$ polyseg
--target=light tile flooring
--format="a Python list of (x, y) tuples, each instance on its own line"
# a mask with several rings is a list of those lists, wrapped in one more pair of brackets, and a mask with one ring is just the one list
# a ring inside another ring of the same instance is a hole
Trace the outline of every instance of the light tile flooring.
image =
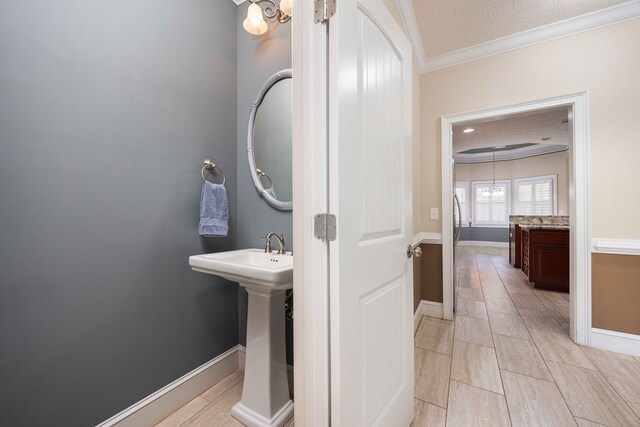
[(453, 322), (423, 317), (415, 338), (416, 385), (414, 426), (598, 426), (640, 426), (640, 360), (629, 356), (577, 346), (569, 339), (569, 294), (536, 290), (531, 287), (522, 273), (509, 265), (506, 250), (487, 248), (459, 247), (456, 317)]
[[(567, 294), (532, 289), (522, 274), (508, 264), (506, 251), (501, 249), (461, 247), (458, 262), (458, 298), (455, 322), (423, 317), (415, 337), (415, 418), (413, 426), (600, 426), (640, 426), (640, 358), (577, 346), (569, 338), (569, 303)], [(193, 400), (161, 422), (158, 426), (242, 426), (230, 414), (232, 406), (241, 398), (243, 371), (237, 371)]]

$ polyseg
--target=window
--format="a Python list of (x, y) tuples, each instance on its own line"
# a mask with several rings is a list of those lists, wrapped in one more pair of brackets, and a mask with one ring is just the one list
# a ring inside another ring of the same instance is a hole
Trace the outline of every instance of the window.
[(492, 181), (486, 181), (484, 182), (473, 182), (474, 212), (473, 224), (483, 226), (508, 226), (510, 187), (510, 181), (496, 181), (495, 186), (495, 191), (491, 193)]
[[(468, 190), (469, 186), (468, 182), (456, 182), (455, 189), (455, 193), (458, 199), (460, 205), (461, 219), (461, 223), (463, 227), (468, 226), (469, 220), (468, 210), (469, 206), (469, 198)], [(458, 215), (457, 206), (454, 206), (454, 213), (456, 221), (456, 227), (457, 223)]]
[(519, 215), (552, 215), (556, 213), (556, 197), (557, 199), (556, 175), (550, 176), (534, 177), (514, 180), (515, 190), (515, 213)]

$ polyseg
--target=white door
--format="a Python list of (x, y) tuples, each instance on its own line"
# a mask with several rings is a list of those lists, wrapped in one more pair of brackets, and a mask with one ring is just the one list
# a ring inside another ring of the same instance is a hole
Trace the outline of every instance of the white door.
[(412, 53), (408, 40), (381, 0), (338, 0), (336, 13), (329, 22), (329, 211), (337, 215), (338, 240), (330, 246), (331, 419), (333, 426), (409, 426), (413, 417), (413, 296), (412, 263), (406, 253), (412, 237), (412, 176), (411, 172), (412, 114)]

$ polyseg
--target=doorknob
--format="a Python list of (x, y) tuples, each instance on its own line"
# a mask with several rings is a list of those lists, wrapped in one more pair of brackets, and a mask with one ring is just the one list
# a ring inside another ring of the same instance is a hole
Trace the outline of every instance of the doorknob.
[(411, 258), (413, 256), (418, 257), (418, 258), (422, 256), (422, 250), (419, 245), (411, 246), (410, 244), (407, 248), (407, 258)]

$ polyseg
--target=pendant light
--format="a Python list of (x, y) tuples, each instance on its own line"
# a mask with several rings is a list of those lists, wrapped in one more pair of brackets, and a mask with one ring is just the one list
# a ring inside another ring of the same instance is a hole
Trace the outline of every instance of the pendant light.
[(493, 150), (492, 153), (492, 183), (488, 190), (485, 190), (482, 194), (483, 197), (493, 197), (494, 194), (502, 194), (503, 190), (500, 186), (496, 186), (495, 177), (495, 150)]

